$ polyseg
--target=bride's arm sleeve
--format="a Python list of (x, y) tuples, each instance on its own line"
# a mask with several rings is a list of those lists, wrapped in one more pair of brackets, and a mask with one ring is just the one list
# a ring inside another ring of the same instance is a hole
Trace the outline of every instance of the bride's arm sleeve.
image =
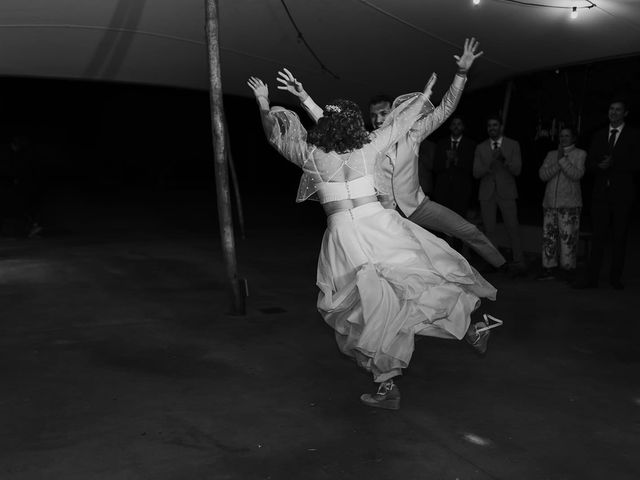
[(263, 121), (266, 137), (270, 144), (283, 156), (288, 160), (302, 168), (308, 154), (307, 131), (302, 125), (297, 114), (289, 110), (279, 107), (273, 107), (267, 112), (262, 113), (266, 117)]

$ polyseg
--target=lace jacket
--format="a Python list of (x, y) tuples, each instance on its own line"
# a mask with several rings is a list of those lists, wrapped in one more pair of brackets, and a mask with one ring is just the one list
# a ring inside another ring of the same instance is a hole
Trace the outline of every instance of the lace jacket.
[(307, 131), (302, 125), (296, 113), (281, 107), (273, 107), (267, 114), (270, 119), (266, 133), (268, 140), (273, 147), (288, 160), (300, 167), (303, 171), (298, 190), (296, 202), (301, 202), (308, 199), (318, 200), (317, 192), (319, 184), (323, 182), (343, 182), (366, 176), (371, 181), (378, 194), (388, 194), (388, 184), (381, 166), (386, 150), (406, 134), (417, 120), (433, 107), (423, 93), (417, 93), (409, 96), (392, 111), (384, 126), (370, 133), (370, 141), (361, 148), (344, 154), (333, 152), (326, 152), (307, 142)]

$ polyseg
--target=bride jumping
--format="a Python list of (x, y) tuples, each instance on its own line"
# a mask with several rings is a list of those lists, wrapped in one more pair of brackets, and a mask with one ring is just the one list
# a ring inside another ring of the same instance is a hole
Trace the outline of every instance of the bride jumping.
[[(376, 392), (363, 394), (360, 398), (365, 405), (398, 410), (400, 403), (400, 393), (394, 380), (409, 364), (414, 348), (414, 335), (466, 340), (482, 353), (486, 350), (489, 331), (483, 321), (471, 324), (471, 316), (483, 298), (495, 300), (497, 290), (444, 241), (380, 204), (376, 195), (385, 193), (379, 166), (385, 151), (402, 137), (420, 117), (434, 109), (429, 100), (436, 77), (433, 73), (424, 91), (410, 96), (392, 112), (384, 126), (370, 133), (365, 128), (361, 111), (353, 101), (338, 99), (325, 106), (324, 115), (313, 129), (307, 132), (294, 112), (280, 107), (270, 107), (268, 85), (253, 76), (247, 81), (257, 100), (264, 129), (269, 142), (287, 159), (303, 169), (296, 201), (319, 200), (327, 216), (327, 228), (324, 235), (317, 269), (318, 309), (324, 319), (334, 330), (339, 349), (372, 374), (378, 387)], [(473, 61), (478, 43), (466, 41), (463, 56)]]

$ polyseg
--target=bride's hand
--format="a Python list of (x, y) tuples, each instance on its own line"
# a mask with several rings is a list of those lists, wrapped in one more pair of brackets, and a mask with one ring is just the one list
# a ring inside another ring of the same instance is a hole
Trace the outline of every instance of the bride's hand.
[(429, 99), (432, 93), (433, 86), (434, 86), (437, 79), (437, 74), (433, 72), (423, 91), (424, 95)]
[(286, 91), (301, 99), (307, 96), (305, 92), (301, 82), (297, 81), (291, 72), (287, 69), (283, 67), (283, 70), (279, 71), (276, 80), (281, 84), (277, 86), (278, 89)]
[(247, 82), (248, 85), (252, 90), (256, 98), (261, 97), (268, 97), (269, 93), (267, 84), (258, 78), (251, 76)]

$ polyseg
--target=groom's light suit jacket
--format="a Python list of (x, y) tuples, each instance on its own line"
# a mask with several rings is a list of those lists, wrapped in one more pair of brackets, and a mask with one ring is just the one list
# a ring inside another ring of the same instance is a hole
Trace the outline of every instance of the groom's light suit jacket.
[[(457, 106), (466, 82), (466, 76), (456, 75), (451, 85), (439, 104), (435, 109), (427, 111), (413, 126), (409, 132), (386, 152), (386, 163), (381, 166), (384, 173), (386, 186), (383, 191), (392, 193), (388, 198), (381, 196), (380, 200), (387, 208), (399, 208), (408, 218), (427, 197), (420, 186), (419, 179), (419, 151), (421, 142), (440, 126), (455, 110)], [(309, 96), (302, 104), (307, 113), (317, 122), (323, 115), (323, 110)], [(408, 96), (404, 95), (397, 98), (393, 103), (393, 108), (404, 101)]]

